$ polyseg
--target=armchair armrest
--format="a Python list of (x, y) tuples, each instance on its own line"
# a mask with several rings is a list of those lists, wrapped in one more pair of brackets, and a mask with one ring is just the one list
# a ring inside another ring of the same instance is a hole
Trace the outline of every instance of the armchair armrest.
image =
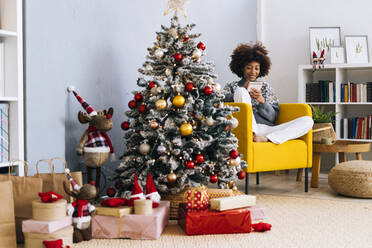
[[(290, 103), (286, 103), (284, 104), (280, 104), (280, 109), (278, 118), (276, 123), (279, 124), (290, 121), (299, 117), (304, 116), (308, 116), (312, 117), (312, 111), (309, 105), (308, 104)], [(311, 129), (308, 133), (298, 139), (304, 140), (303, 141), (307, 144), (308, 154), (308, 167), (312, 167), (312, 131)]]
[(239, 122), (239, 126), (232, 130), (232, 131), (239, 141), (239, 152), (243, 154), (243, 159), (247, 162), (248, 166), (253, 166), (253, 141), (252, 118), (252, 108), (249, 104), (245, 103), (227, 102), (229, 103), (224, 103), (227, 105), (240, 108), (240, 111), (232, 114)]

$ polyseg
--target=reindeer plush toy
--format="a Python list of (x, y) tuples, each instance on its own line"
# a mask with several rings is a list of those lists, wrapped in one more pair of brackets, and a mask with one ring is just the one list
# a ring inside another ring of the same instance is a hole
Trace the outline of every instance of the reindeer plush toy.
[(111, 141), (106, 132), (112, 129), (112, 124), (113, 108), (109, 108), (109, 110), (98, 111), (98, 113), (76, 93), (74, 87), (69, 86), (68, 91), (73, 93), (77, 99), (81, 104), (87, 113), (80, 112), (79, 110), (78, 117), (79, 122), (83, 124), (89, 123), (88, 129), (84, 132), (76, 149), (76, 153), (80, 156), (82, 155), (87, 168), (87, 177), (89, 183), (92, 179), (93, 173), (93, 169), (96, 169), (96, 179), (95, 183), (98, 188), (100, 185), (100, 180), (101, 168), (108, 159), (110, 153), (111, 155), (111, 161), (115, 160), (114, 152)]
[(67, 205), (67, 215), (72, 216), (74, 229), (73, 236), (73, 242), (78, 243), (82, 241), (86, 241), (92, 239), (91, 228), (91, 214), (94, 214), (96, 208), (88, 201), (95, 199), (99, 193), (99, 189), (96, 189), (93, 182), (83, 185), (82, 187), (77, 184), (71, 176), (68, 169), (66, 169), (66, 175), (72, 186), (74, 190), (70, 190), (66, 182), (63, 182), (64, 189), (67, 194), (75, 198), (75, 201)]

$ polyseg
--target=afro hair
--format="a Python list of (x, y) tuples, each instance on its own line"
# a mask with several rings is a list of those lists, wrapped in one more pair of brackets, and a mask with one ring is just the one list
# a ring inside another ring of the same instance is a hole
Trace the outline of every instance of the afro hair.
[(268, 52), (261, 42), (259, 42), (253, 45), (245, 44), (239, 44), (237, 48), (235, 48), (231, 56), (230, 68), (232, 72), (238, 76), (238, 77), (243, 78), (244, 76), (244, 69), (246, 65), (253, 61), (260, 63), (260, 72), (258, 77), (266, 76), (269, 72), (271, 65), (271, 61), (269, 55), (268, 57)]

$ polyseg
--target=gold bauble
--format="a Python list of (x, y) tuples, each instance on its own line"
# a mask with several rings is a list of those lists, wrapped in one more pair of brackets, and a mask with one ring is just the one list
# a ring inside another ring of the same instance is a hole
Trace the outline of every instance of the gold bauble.
[(155, 107), (156, 105), (157, 110), (163, 110), (167, 107), (167, 103), (164, 99), (160, 99), (155, 102)]
[(185, 123), (181, 125), (180, 128), (179, 127), (182, 136), (188, 136), (192, 134), (193, 129), (192, 125), (188, 123)]
[(238, 190), (237, 186), (234, 185), (232, 188), (233, 191), (237, 191)]
[(177, 180), (177, 177), (175, 173), (172, 172), (167, 175), (168, 182), (173, 183)]
[(158, 35), (156, 36), (157, 40), (160, 40), (162, 38), (160, 37), (162, 36)]
[(182, 95), (178, 95), (174, 97), (172, 103), (174, 106), (180, 108), (184, 106), (185, 102), (185, 98)]
[(159, 123), (156, 121), (151, 121), (150, 123), (150, 127), (153, 129), (157, 129), (159, 127)]

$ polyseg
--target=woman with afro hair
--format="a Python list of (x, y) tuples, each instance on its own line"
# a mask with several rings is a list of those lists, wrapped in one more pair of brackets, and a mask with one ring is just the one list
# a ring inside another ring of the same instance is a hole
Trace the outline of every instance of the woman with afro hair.
[(230, 68), (232, 72), (242, 79), (239, 81), (227, 84), (224, 88), (226, 95), (225, 102), (244, 102), (252, 105), (253, 114), (252, 118), (253, 122), (252, 125), (254, 134), (253, 138), (255, 142), (265, 142), (270, 141), (276, 144), (281, 144), (288, 140), (300, 137), (307, 133), (312, 128), (313, 124), (312, 118), (308, 116), (304, 116), (283, 124), (274, 125), (280, 111), (278, 98), (269, 83), (265, 82), (257, 82), (256, 79), (268, 75), (271, 65), (271, 61), (267, 49), (259, 42), (253, 45), (245, 44), (240, 44), (233, 52), (231, 56)]

